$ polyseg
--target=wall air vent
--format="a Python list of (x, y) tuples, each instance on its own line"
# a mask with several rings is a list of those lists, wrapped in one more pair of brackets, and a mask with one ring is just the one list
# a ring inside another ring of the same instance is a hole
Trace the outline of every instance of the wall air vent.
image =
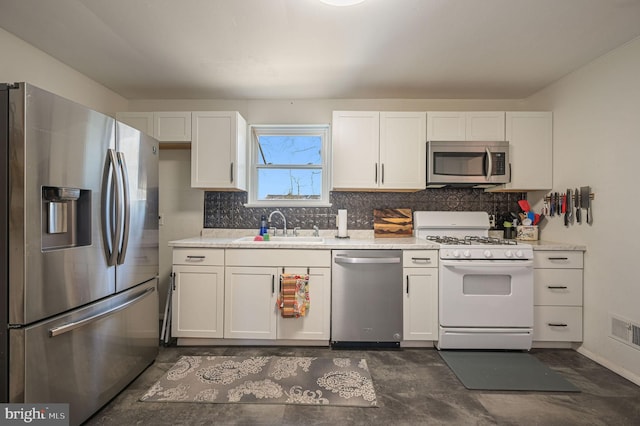
[(610, 315), (610, 324), (611, 322), (610, 337), (611, 337), (636, 349), (640, 350), (640, 324), (636, 324), (627, 319), (618, 316)]
[(631, 324), (631, 343), (636, 346), (640, 347), (640, 326), (633, 324)]

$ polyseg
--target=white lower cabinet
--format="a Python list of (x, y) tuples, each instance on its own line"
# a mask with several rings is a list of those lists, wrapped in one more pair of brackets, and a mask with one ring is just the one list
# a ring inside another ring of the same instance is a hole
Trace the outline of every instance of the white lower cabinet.
[(172, 293), (171, 333), (174, 337), (207, 338), (223, 338), (224, 281), (224, 250), (206, 249), (173, 249), (173, 271), (174, 275)]
[[(295, 250), (275, 249), (257, 250), (229, 249), (226, 253), (225, 284), (225, 302), (224, 339), (317, 340), (328, 341), (330, 336), (330, 305), (331, 301), (330, 270), (330, 250)], [(307, 274), (307, 270), (309, 275), (309, 289), (310, 307), (307, 315), (297, 318), (283, 318), (280, 314), (277, 304), (280, 288), (280, 275), (284, 273)]]
[(403, 341), (438, 341), (438, 250), (404, 250), (403, 257), (404, 294), (403, 299)]
[(269, 267), (227, 267), (225, 271), (226, 290), (225, 295), (225, 305), (224, 338), (262, 339), (276, 339), (276, 305), (278, 286), (277, 280), (278, 272), (277, 268)]
[(582, 342), (583, 328), (583, 251), (534, 251), (534, 341), (549, 342)]

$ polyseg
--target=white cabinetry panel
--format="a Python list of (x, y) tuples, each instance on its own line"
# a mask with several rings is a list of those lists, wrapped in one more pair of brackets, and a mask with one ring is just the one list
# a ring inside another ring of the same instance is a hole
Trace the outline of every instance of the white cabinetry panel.
[(583, 303), (583, 251), (539, 251), (535, 250), (534, 255), (534, 341), (565, 342), (582, 342), (583, 321), (582, 317)]
[(187, 111), (178, 111), (176, 112), (122, 112), (116, 113), (116, 119), (149, 135), (161, 142), (191, 142), (191, 112)]
[(333, 189), (416, 190), (425, 189), (426, 157), (426, 112), (383, 112), (361, 111), (334, 111), (333, 116), (332, 147), (332, 165)]
[(438, 250), (403, 250), (403, 259), (404, 290), (403, 301), (403, 341), (434, 341), (438, 339)]
[(501, 111), (464, 112), (446, 111), (429, 111), (427, 114), (427, 140), (432, 141), (505, 141), (505, 113)]
[(192, 112), (191, 179), (191, 186), (195, 188), (246, 190), (246, 152), (247, 128), (245, 119), (237, 112)]

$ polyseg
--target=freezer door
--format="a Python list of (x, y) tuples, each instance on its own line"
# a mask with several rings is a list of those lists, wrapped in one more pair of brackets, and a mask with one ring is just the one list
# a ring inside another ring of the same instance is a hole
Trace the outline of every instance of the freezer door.
[(102, 172), (107, 150), (115, 146), (115, 122), (112, 118), (30, 85), (20, 82), (20, 88), (9, 90), (9, 136), (8, 147), (9, 169), (9, 218), (8, 222), (9, 248), (9, 323), (18, 325), (31, 323), (97, 300), (115, 292), (115, 268), (108, 268), (103, 251), (100, 211)]
[(10, 402), (20, 403), (31, 402), (70, 403), (70, 424), (80, 424), (116, 395), (154, 360), (158, 352), (159, 323), (157, 319), (158, 307), (157, 279), (149, 282), (66, 315), (42, 322), (26, 328), (10, 330), (11, 356), (10, 385)]
[(144, 282), (157, 276), (159, 271), (158, 224), (158, 141), (123, 123), (117, 122), (116, 131), (118, 164), (124, 182), (122, 193), (122, 236), (118, 244), (116, 287), (118, 292)]

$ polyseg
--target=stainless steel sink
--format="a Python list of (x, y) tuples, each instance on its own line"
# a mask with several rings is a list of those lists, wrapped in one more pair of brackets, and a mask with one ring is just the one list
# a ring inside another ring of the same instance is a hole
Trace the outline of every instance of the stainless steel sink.
[(253, 236), (249, 236), (247, 237), (238, 238), (232, 242), (236, 243), (240, 243), (257, 244), (267, 245), (270, 243), (302, 244), (320, 244), (324, 243), (324, 237), (306, 236), (270, 236), (269, 240), (265, 241), (255, 241)]

